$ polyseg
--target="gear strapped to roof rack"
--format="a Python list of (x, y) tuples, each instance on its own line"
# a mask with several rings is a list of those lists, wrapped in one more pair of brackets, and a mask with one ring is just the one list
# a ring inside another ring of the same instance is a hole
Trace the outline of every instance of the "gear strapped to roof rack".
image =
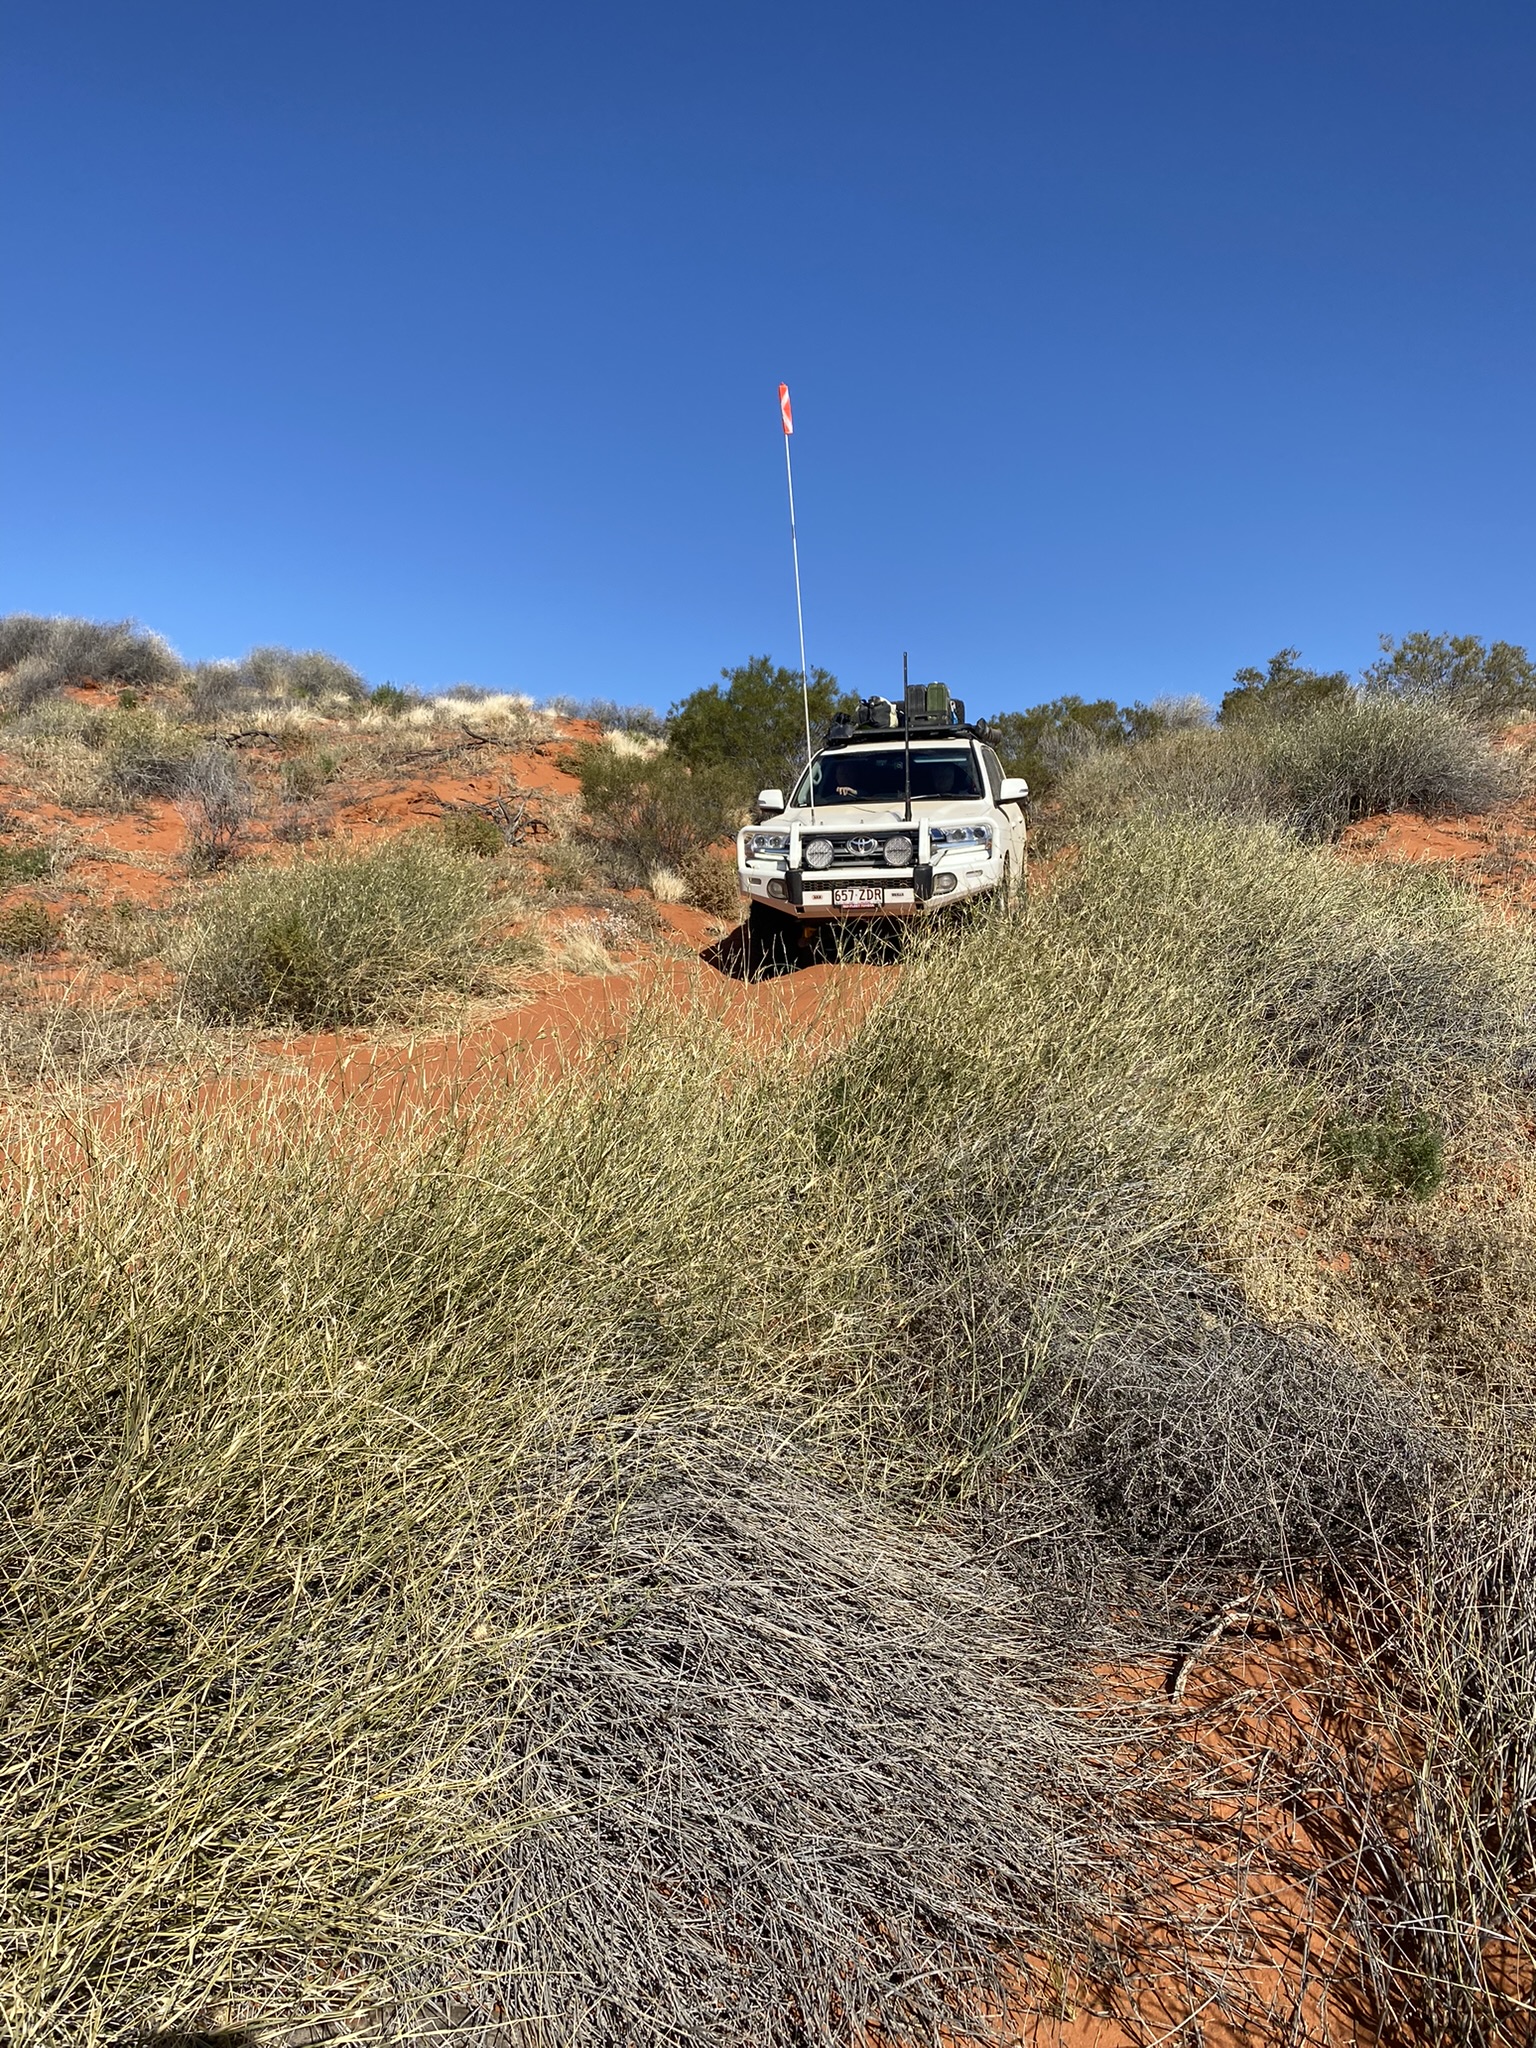
[(862, 700), (854, 719), (843, 713), (831, 721), (822, 744), (829, 747), (890, 742), (909, 733), (913, 739), (972, 738), (985, 742), (988, 736), (986, 721), (966, 722), (964, 701), (949, 698), (947, 690), (943, 690), (942, 706), (925, 701), (921, 706), (914, 700), (931, 698), (931, 691), (915, 685), (907, 694), (912, 701), (909, 723), (908, 707), (879, 697)]

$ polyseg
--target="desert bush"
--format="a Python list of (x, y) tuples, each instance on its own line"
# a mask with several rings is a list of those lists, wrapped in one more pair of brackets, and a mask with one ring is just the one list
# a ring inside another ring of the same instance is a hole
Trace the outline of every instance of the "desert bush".
[(311, 751), (305, 744), (302, 751), (293, 746), (286, 749), (281, 771), (282, 793), (285, 803), (300, 803), (311, 799), (336, 778), (338, 770), (335, 757), (328, 751)]
[(1310, 837), (1330, 838), (1356, 819), (1382, 812), (1410, 809), (1432, 815), (1481, 813), (1514, 794), (1519, 785), (1519, 765), (1510, 755), (1498, 752), (1475, 726), (1442, 701), (1367, 694), (1339, 699), (1293, 724), (1276, 724), (1263, 734), (1262, 759), (1302, 832)]
[(359, 673), (337, 658), (321, 651), (299, 651), (276, 646), (254, 648), (243, 663), (256, 689), (262, 693), (312, 704), (329, 698), (357, 704), (367, 699), (368, 687)]
[(476, 863), (462, 861), (424, 838), (412, 838), (360, 853), (346, 853), (233, 876), (213, 894), (195, 918), (184, 963), (187, 998), (197, 1013), (216, 1021), (281, 1019), (300, 1024), (355, 1023), (404, 1013), (429, 987), (474, 987), (485, 967), (485, 885)]
[(59, 943), (60, 929), (58, 922), (46, 905), (35, 899), (23, 899), (0, 909), (0, 957), (15, 957), (52, 951)]
[(579, 918), (563, 924), (555, 936), (554, 956), (556, 965), (567, 972), (581, 976), (598, 976), (612, 974), (618, 966), (609, 944), (613, 936), (611, 927), (591, 918)]
[(44, 653), (57, 623), (53, 618), (23, 613), (0, 615), (0, 674), (8, 673), (25, 661)]
[(194, 1062), (214, 1064), (217, 1051), (212, 1035), (178, 1016), (149, 1013), (141, 1008), (96, 1006), (71, 1001), (27, 1004), (0, 1010), (0, 1084), (14, 1094), (47, 1090), (70, 1095), (108, 1080), (122, 1080), (144, 1069), (181, 1066)]
[(23, 709), (65, 686), (90, 681), (144, 688), (168, 685), (182, 677), (182, 664), (163, 639), (138, 627), (133, 621), (102, 623), (73, 618), (41, 618), (22, 614), (0, 619), (0, 671), (13, 670), (8, 696), (13, 708)]
[(368, 685), (357, 671), (330, 654), (271, 646), (254, 648), (239, 661), (219, 661), (199, 664), (190, 675), (189, 690), (192, 712), (199, 721), (208, 722), (235, 715), (245, 717), (272, 716), (296, 706), (360, 710), (369, 699)]
[(668, 868), (656, 868), (651, 871), (647, 885), (657, 902), (672, 904), (688, 901), (688, 884), (680, 874)]
[(683, 857), (682, 874), (689, 900), (698, 908), (718, 918), (730, 918), (743, 914), (734, 851), (724, 851), (716, 847), (702, 847)]
[(505, 843), (501, 832), (491, 818), (480, 813), (459, 811), (446, 813), (442, 825), (444, 843), (452, 853), (489, 858), (497, 856), (504, 850)]
[(606, 698), (579, 699), (571, 696), (558, 695), (548, 700), (546, 709), (558, 718), (596, 723), (606, 732), (619, 731), (650, 739), (662, 739), (665, 733), (665, 722), (658, 713), (648, 706), (624, 705)]
[(252, 809), (252, 796), (247, 779), (231, 749), (215, 741), (205, 745), (187, 760), (177, 783), (181, 811), (187, 827), (189, 864), (195, 874), (212, 873), (235, 858)]
[(539, 847), (542, 885), (549, 894), (561, 897), (582, 896), (597, 886), (600, 880), (601, 850), (582, 833), (567, 830), (558, 836), (541, 840)]
[(643, 754), (596, 744), (577, 750), (574, 763), (581, 785), (583, 803), (595, 835), (617, 880), (643, 883), (655, 866), (681, 869), (686, 861), (714, 842), (733, 833), (744, 817), (738, 774), (711, 764), (691, 768), (669, 749)]
[(0, 843), (0, 892), (8, 889), (18, 883), (40, 879), (49, 869), (52, 863), (52, 856), (46, 847), (34, 845), (12, 845)]
[(1438, 699), (1397, 699), (1379, 693), (1338, 697), (1296, 717), (1247, 715), (1217, 730), (1171, 731), (1137, 745), (1087, 752), (1060, 772), (1057, 832), (1065, 836), (1134, 811), (1219, 814), (1241, 821), (1280, 820), (1305, 838), (1330, 839), (1360, 817), (1409, 808), (1434, 815), (1483, 813), (1514, 794), (1520, 785), (1519, 762), (1494, 747), (1483, 732)]
[(389, 683), (382, 683), (368, 692), (367, 701), (372, 710), (381, 712), (390, 717), (398, 717), (414, 707), (425, 702), (420, 692)]
[(988, 721), (992, 740), (1008, 774), (1025, 776), (1034, 795), (1042, 795), (1051, 790), (1067, 766), (1106, 748), (1121, 748), (1129, 736), (1124, 713), (1112, 699), (1087, 702), (1073, 694), (1018, 712), (1005, 712)]
[(85, 912), (75, 922), (75, 940), (84, 950), (96, 954), (116, 969), (130, 968), (159, 952), (164, 939), (158, 917), (141, 910), (131, 899), (119, 898), (108, 907)]
[(1388, 1880), (1378, 1892), (1367, 1939), (1389, 1982), (1395, 1982), (1397, 2017), (1450, 2043), (1513, 2038), (1536, 2002), (1536, 1490), (1494, 1472), (1485, 1486), (1435, 1499), (1410, 1598), (1392, 1602), (1385, 1630), (1403, 1690), (1416, 1707), (1413, 1742), (1399, 1755), (1413, 1783), (1406, 1829), (1394, 1813), (1377, 1812), (1369, 1841)]
[(196, 739), (188, 730), (150, 712), (116, 711), (106, 720), (99, 742), (103, 760), (103, 784), (108, 793), (131, 800), (144, 797), (175, 797), (183, 790), (196, 758)]
[(1486, 647), (1478, 637), (1438, 635), (1419, 632), (1406, 635), (1400, 643), (1391, 636), (1381, 636), (1382, 656), (1363, 673), (1362, 688), (1367, 696), (1383, 695), (1440, 703), (1474, 722), (1496, 724), (1536, 712), (1536, 667), (1522, 646), (1498, 641)]

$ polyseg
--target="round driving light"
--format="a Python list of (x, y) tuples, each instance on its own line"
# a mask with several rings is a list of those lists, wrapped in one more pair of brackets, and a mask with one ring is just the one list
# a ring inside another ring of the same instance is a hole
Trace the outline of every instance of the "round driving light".
[(819, 870), (831, 865), (833, 857), (833, 848), (831, 842), (825, 839), (816, 839), (807, 844), (804, 851), (804, 862), (807, 867)]
[(786, 884), (776, 876), (767, 881), (767, 894), (772, 898), (779, 900), (785, 900), (787, 896)]
[(890, 867), (900, 867), (910, 864), (913, 853), (913, 840), (906, 835), (900, 834), (887, 839), (884, 849), (884, 860)]

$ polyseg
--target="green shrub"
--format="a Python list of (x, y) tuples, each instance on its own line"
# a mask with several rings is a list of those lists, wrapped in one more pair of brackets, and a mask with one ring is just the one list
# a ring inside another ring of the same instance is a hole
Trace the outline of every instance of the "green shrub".
[(1339, 1121), (1328, 1126), (1324, 1133), (1325, 1148), (1341, 1177), (1361, 1177), (1383, 1194), (1404, 1193), (1422, 1200), (1440, 1187), (1445, 1175), (1445, 1137), (1426, 1113), (1411, 1117), (1390, 1116), (1367, 1122)]
[(38, 846), (11, 846), (0, 844), (0, 892), (18, 883), (40, 879), (49, 869), (52, 859), (48, 849)]
[(26, 899), (0, 910), (0, 956), (14, 957), (51, 951), (57, 946), (60, 927), (47, 906), (34, 899)]
[(415, 705), (424, 701), (418, 692), (387, 682), (376, 686), (368, 695), (367, 702), (371, 708), (393, 718), (398, 718)]
[(489, 858), (499, 855), (504, 849), (505, 842), (499, 829), (489, 817), (475, 812), (449, 812), (443, 819), (443, 842), (452, 853)]
[(605, 743), (580, 748), (574, 758), (585, 808), (614, 868), (623, 878), (643, 884), (654, 867), (682, 868), (689, 856), (734, 833), (746, 812), (741, 772), (712, 762), (691, 768), (669, 748), (646, 754)]
[(207, 1018), (224, 1021), (279, 1019), (310, 1025), (358, 1023), (405, 1013), (429, 987), (474, 987), (484, 968), (485, 883), (476, 863), (460, 860), (426, 839), (413, 837), (360, 853), (346, 853), (238, 874), (218, 888), (198, 911), (184, 963), (188, 1001)]

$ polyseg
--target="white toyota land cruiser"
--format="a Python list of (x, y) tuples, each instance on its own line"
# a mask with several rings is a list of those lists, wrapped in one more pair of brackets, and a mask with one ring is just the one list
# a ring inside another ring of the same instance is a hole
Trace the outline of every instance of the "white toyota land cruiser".
[(754, 941), (774, 948), (797, 943), (816, 925), (875, 917), (913, 919), (1000, 893), (1007, 898), (1025, 873), (1027, 782), (1004, 774), (983, 723), (965, 724), (963, 706), (937, 686), (909, 690), (905, 707), (875, 697), (860, 705), (858, 720), (837, 719), (787, 800), (779, 789), (758, 794), (759, 824), (743, 828), (738, 837), (738, 877)]

